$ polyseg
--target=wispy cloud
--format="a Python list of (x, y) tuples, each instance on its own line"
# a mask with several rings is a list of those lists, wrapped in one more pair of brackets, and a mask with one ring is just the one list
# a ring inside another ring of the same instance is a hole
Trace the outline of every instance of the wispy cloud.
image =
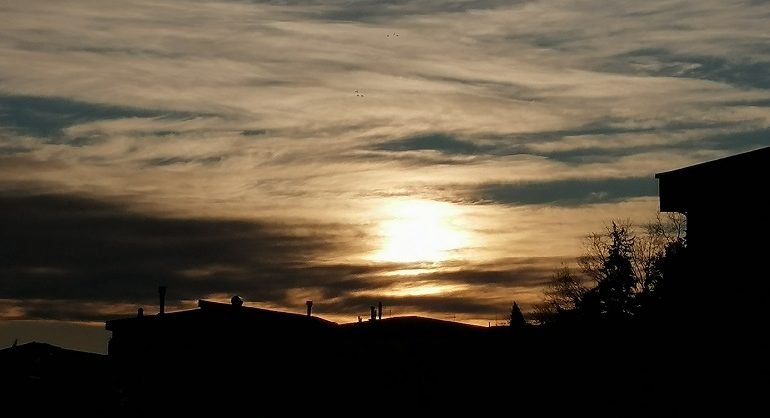
[(537, 183), (490, 184), (477, 187), (473, 192), (474, 200), (485, 202), (502, 203), (517, 205), (537, 204), (567, 206), (617, 202), (638, 197), (653, 197), (657, 195), (657, 188), (654, 179), (647, 177), (639, 178), (583, 179), (575, 179)]
[[(476, 284), (450, 295), (466, 302), (423, 296), (403, 301), (404, 310), (438, 311), (440, 301), (478, 316), (518, 298), (532, 301), (550, 268), (579, 254), (579, 238), (617, 215), (640, 219), (654, 215), (655, 173), (769, 144), (770, 92), (767, 24), (770, 4), (740, 0), (566, 1), (262, 1), (130, 0), (122, 2), (7, 0), (0, 14), (0, 188), (4, 191), (6, 223), (28, 247), (2, 259), (1, 278), (6, 300), (83, 300), (97, 297), (106, 303), (127, 303), (163, 279), (175, 284), (186, 299), (236, 289), (280, 307), (306, 293), (327, 296), (332, 310), (355, 311), (369, 292), (393, 290), (386, 272), (407, 267), (369, 264), (367, 256), (383, 241), (378, 225), (394, 216), (383, 209), (389, 201), (408, 198), (451, 202), (461, 214), (451, 221), (474, 239), (455, 256), (465, 267), (442, 265), (429, 280), (473, 283), (474, 277), (506, 277), (499, 283)], [(61, 213), (37, 212), (59, 241), (22, 233), (14, 224), (38, 230), (23, 207), (57, 207)], [(548, 259), (530, 270), (505, 260), (509, 257)], [(47, 246), (51, 256), (34, 258), (37, 245)], [(86, 213), (79, 220), (67, 212), (73, 206)], [(87, 251), (61, 244), (81, 240)], [(72, 280), (56, 282), (55, 274), (67, 274)], [(115, 250), (115, 259), (93, 256)]]
[[(97, 320), (124, 314), (126, 306), (154, 301), (154, 288), (159, 284), (168, 285), (176, 305), (199, 297), (240, 294), (252, 302), (265, 302), (288, 310), (304, 300), (298, 294), (321, 297), (320, 304), (339, 307), (339, 311), (327, 311), (329, 315), (365, 311), (361, 307), (384, 295), (410, 277), (389, 274), (394, 270), (422, 266), (396, 263), (332, 262), (335, 257), (361, 245), (359, 232), (349, 230), (350, 225), (308, 224), (170, 217), (136, 210), (117, 202), (109, 202), (81, 196), (4, 192), (0, 198), (0, 222), (6, 239), (14, 244), (0, 249), (0, 276), (2, 309), (10, 318), (37, 319)], [(505, 263), (511, 268), (501, 269), (499, 263), (489, 265), (461, 263), (447, 270), (428, 270), (419, 278), (434, 283), (464, 283), (463, 292), (397, 301), (387, 299), (392, 306), (407, 305), (425, 312), (446, 312), (449, 305), (439, 308), (441, 299), (456, 306), (461, 298), (469, 299), (492, 286), (517, 289), (539, 285), (552, 260), (516, 259)], [(473, 315), (483, 305), (490, 313), (499, 307), (466, 300), (462, 306), (474, 306), (474, 310), (457, 312)]]
[[(15, 96), (14, 95), (0, 96), (0, 126), (23, 135), (29, 135), (50, 141), (67, 141), (63, 138), (63, 132), (66, 128), (98, 121), (137, 118), (160, 118), (169, 117), (190, 119), (193, 115), (179, 112), (132, 108), (75, 101), (59, 97)], [(69, 144), (84, 145), (89, 142), (77, 142), (78, 138), (71, 138)]]

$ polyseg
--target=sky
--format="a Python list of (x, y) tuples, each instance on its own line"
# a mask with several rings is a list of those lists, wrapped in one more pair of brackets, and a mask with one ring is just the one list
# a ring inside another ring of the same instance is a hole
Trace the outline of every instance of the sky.
[(199, 298), (225, 301), (239, 293), (249, 305), (303, 313), (306, 300), (314, 300), (314, 312), (330, 320), (351, 322), (382, 300), (386, 316), (415, 314), (487, 325), (503, 319), (514, 300), (527, 311), (540, 297), (542, 287), (558, 267), (573, 264), (582, 251), (582, 238), (616, 218), (640, 222), (654, 218), (659, 203), (653, 174), (769, 145), (770, 133), (770, 3), (757, 0), (546, 1), (376, 0), (195, 1), (3, 0), (0, 9), (0, 347), (21, 338), (104, 352), (109, 334), (101, 329), (105, 319), (134, 315), (140, 305), (148, 315), (157, 312), (157, 285), (167, 285), (169, 310), (193, 308)]

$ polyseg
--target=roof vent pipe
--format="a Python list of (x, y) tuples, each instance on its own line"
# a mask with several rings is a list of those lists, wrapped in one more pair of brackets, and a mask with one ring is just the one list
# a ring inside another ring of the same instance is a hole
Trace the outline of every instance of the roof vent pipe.
[(159, 299), (159, 310), (160, 308), (159, 314), (162, 314), (161, 315), (165, 313), (165, 306), (166, 286), (160, 286), (158, 287)]

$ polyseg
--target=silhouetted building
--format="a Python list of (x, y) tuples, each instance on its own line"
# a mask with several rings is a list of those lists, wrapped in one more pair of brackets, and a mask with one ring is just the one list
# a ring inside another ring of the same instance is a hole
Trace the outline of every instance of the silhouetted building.
[(371, 321), (365, 324), (360, 321), (342, 325), (311, 315), (312, 301), (306, 301), (307, 311), (305, 315), (244, 306), (241, 298), (234, 295), (230, 304), (200, 300), (196, 309), (152, 315), (145, 315), (140, 307), (138, 316), (106, 321), (106, 329), (112, 332), (108, 348), (108, 356), (120, 362), (133, 362), (165, 358), (169, 362), (175, 362), (181, 356), (220, 353), (231, 359), (250, 360), (259, 355), (268, 353), (281, 357), (295, 355), (306, 358), (309, 352), (330, 354), (328, 348), (348, 347), (352, 350), (385, 340), (391, 347), (404, 346), (420, 349), (416, 342), (427, 344), (432, 340), (441, 344), (452, 339), (459, 340), (468, 336), (488, 333), (487, 328), (449, 321), (410, 316), (381, 320), (382, 304), (370, 308)]
[[(380, 303), (370, 308), (371, 320), (339, 325), (312, 315), (310, 300), (306, 302), (307, 313), (297, 314), (245, 306), (240, 298), (234, 296), (230, 304), (200, 300), (196, 309), (106, 321), (106, 329), (113, 332), (108, 349), (110, 360), (119, 378), (121, 391), (131, 405), (139, 410), (158, 403), (181, 402), (192, 399), (249, 401), (253, 399), (268, 400), (291, 394), (301, 400), (336, 395), (339, 388), (378, 377), (378, 391), (366, 394), (372, 402), (387, 393), (412, 394), (417, 401), (427, 394), (441, 395), (447, 388), (438, 382), (449, 382), (458, 389), (480, 380), (487, 370), (479, 367), (480, 358), (505, 356), (511, 346), (510, 341), (522, 335), (505, 329), (493, 329), (460, 323), (413, 316), (378, 319), (382, 311)], [(259, 382), (259, 391), (248, 381), (252, 379)], [(541, 352), (541, 348), (533, 348), (531, 352)], [(530, 348), (519, 346), (523, 353)]]
[(766, 300), (764, 289), (769, 269), (767, 262), (770, 225), (767, 179), (770, 168), (770, 147), (658, 174), (661, 211), (685, 213), (687, 221), (687, 240), (690, 269), (677, 290), (690, 314), (701, 316), (716, 304), (723, 306), (722, 318), (709, 318), (708, 323), (716, 321), (733, 322), (747, 321), (762, 309)]
[(99, 413), (102, 417), (109, 411), (107, 407), (116, 404), (118, 393), (110, 378), (107, 356), (66, 349), (48, 344), (35, 342), (29, 342), (0, 350), (0, 397), (5, 414), (11, 415), (16, 411), (21, 411), (25, 415), (45, 411), (42, 407), (57, 410), (57, 414), (64, 410), (76, 410), (83, 414)]
[[(119, 358), (124, 357), (133, 358), (149, 355), (156, 356), (165, 352), (178, 354), (217, 349), (222, 347), (252, 350), (256, 349), (263, 350), (295, 342), (299, 345), (306, 345), (302, 340), (329, 328), (336, 327), (337, 324), (315, 316), (310, 316), (310, 305), (308, 305), (308, 315), (304, 315), (245, 306), (241, 298), (234, 295), (230, 304), (199, 300), (197, 309), (152, 315), (144, 315), (141, 311), (136, 317), (106, 321), (106, 329), (113, 332), (108, 347), (109, 356)], [(270, 345), (264, 344), (266, 340), (271, 340)]]
[(108, 346), (108, 355), (119, 379), (121, 388), (132, 407), (142, 411), (149, 405), (172, 403), (196, 398), (214, 400), (231, 399), (243, 402), (256, 396), (253, 387), (244, 383), (253, 378), (272, 385), (271, 393), (287, 392), (299, 377), (329, 373), (321, 360), (330, 354), (330, 337), (337, 324), (315, 316), (277, 311), (246, 306), (240, 297), (234, 296), (229, 304), (200, 300), (196, 309), (152, 315), (141, 314), (135, 317), (106, 321), (106, 329), (113, 333)]

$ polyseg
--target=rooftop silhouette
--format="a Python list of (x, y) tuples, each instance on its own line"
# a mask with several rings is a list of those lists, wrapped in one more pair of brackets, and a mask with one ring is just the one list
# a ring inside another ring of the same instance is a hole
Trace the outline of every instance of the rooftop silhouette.
[(45, 343), (31, 342), (0, 350), (0, 368), (2, 376), (0, 380), (0, 397), (7, 412), (16, 405), (25, 407), (27, 411), (42, 412), (48, 409), (65, 410), (78, 410), (84, 412), (97, 412), (104, 413), (114, 406), (117, 400), (115, 388), (111, 384), (112, 376), (109, 369), (107, 356), (66, 349)]

